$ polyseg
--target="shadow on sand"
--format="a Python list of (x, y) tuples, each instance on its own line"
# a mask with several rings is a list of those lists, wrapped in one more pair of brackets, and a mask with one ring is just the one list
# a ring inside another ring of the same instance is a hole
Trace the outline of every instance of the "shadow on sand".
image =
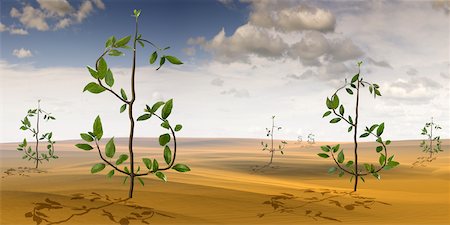
[(270, 214), (281, 213), (300, 215), (311, 218), (311, 219), (316, 221), (321, 220), (325, 220), (339, 222), (343, 222), (342, 220), (329, 216), (322, 210), (317, 210), (317, 208), (323, 208), (323, 203), (328, 203), (330, 206), (340, 208), (347, 211), (351, 211), (358, 207), (369, 209), (376, 204), (391, 205), (391, 204), (375, 200), (375, 198), (364, 197), (359, 195), (354, 192), (340, 192), (335, 190), (323, 189), (318, 190), (304, 189), (302, 194), (298, 196), (287, 193), (282, 193), (279, 195), (271, 196), (269, 200), (263, 202), (262, 204), (272, 206), (272, 211), (257, 214), (257, 216), (261, 218)]
[(86, 195), (79, 193), (73, 194), (69, 200), (64, 200), (64, 202), (60, 202), (46, 198), (45, 201), (33, 203), (35, 207), (29, 212), (25, 213), (25, 217), (33, 220), (37, 225), (42, 224), (61, 224), (65, 223), (70, 224), (71, 220), (77, 217), (90, 216), (99, 216), (109, 220), (109, 221), (104, 224), (113, 224), (128, 225), (132, 220), (137, 224), (150, 224), (149, 220), (155, 216), (162, 216), (170, 218), (175, 218), (173, 217), (156, 211), (152, 208), (144, 207), (135, 204), (128, 198), (124, 199), (116, 198), (112, 198), (107, 195), (103, 195), (93, 192), (90, 194)]
[(30, 174), (42, 173), (46, 173), (48, 172), (40, 169), (39, 169), (28, 167), (20, 167), (16, 168), (10, 168), (3, 172), (2, 177), (3, 178), (5, 178), (13, 176), (19, 176), (30, 177)]
[(411, 168), (420, 167), (425, 167), (433, 161), (437, 159), (437, 157), (436, 156), (432, 157), (428, 156), (421, 156), (423, 157), (418, 157), (414, 163), (413, 162)]

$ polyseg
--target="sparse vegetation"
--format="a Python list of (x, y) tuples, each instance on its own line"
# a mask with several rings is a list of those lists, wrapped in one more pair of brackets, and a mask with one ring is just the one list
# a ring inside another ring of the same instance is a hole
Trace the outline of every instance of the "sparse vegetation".
[(278, 149), (276, 146), (275, 148), (274, 137), (274, 132), (282, 129), (282, 127), (278, 126), (275, 125), (275, 116), (272, 116), (272, 124), (270, 128), (266, 128), (266, 136), (269, 137), (270, 141), (270, 143), (266, 143), (263, 141), (261, 141), (262, 149), (264, 151), (269, 151), (270, 153), (270, 160), (267, 166), (271, 165), (273, 161), (273, 157), (275, 152), (279, 152), (282, 154), (284, 154), (283, 150), (287, 142), (282, 140), (280, 144), (278, 144)]
[[(41, 116), (46, 123), (50, 120), (55, 120), (54, 116), (40, 108), (40, 100), (38, 100), (38, 107), (34, 109), (29, 109), (26, 116), (21, 120), (22, 126), (19, 128), (22, 130), (31, 132), (35, 140), (34, 152), (25, 137), (22, 142), (18, 147), (17, 150), (23, 152), (23, 156), (22, 159), (28, 159), (29, 161), (33, 160), (35, 163), (35, 168), (39, 168), (39, 163), (43, 163), (43, 160), (49, 161), (51, 159), (56, 159), (59, 157), (55, 153), (54, 145), (55, 141), (52, 140), (53, 132), (44, 133), (39, 137), (41, 132), (40, 127), (40, 122)], [(47, 151), (39, 153), (39, 147), (40, 141), (44, 140), (44, 138), (47, 142)], [(37, 126), (33, 127), (30, 120), (32, 117), (36, 118), (36, 125)]]
[(434, 153), (438, 153), (443, 151), (441, 147), (441, 143), (440, 136), (436, 136), (435, 133), (433, 134), (433, 130), (435, 132), (443, 128), (441, 127), (433, 121), (432, 117), (430, 122), (425, 124), (425, 125), (422, 129), (421, 135), (427, 136), (427, 140), (423, 140), (419, 146), (423, 148), (423, 152), (428, 153), (429, 153), (429, 158), (432, 158)]
[[(83, 91), (88, 91), (92, 93), (97, 94), (107, 91), (124, 103), (120, 108), (120, 114), (128, 109), (128, 116), (130, 125), (130, 129), (128, 141), (128, 154), (121, 154), (113, 161), (116, 151), (114, 137), (110, 138), (105, 147), (105, 154), (104, 156), (99, 144), (103, 135), (103, 128), (100, 116), (97, 116), (93, 124), (93, 130), (89, 132), (80, 134), (81, 138), (88, 143), (82, 143), (75, 145), (80, 149), (88, 151), (95, 149), (98, 151), (100, 157), (103, 162), (93, 165), (91, 169), (91, 173), (97, 173), (105, 169), (106, 165), (113, 168), (105, 176), (112, 177), (116, 171), (125, 175), (124, 184), (129, 177), (130, 183), (129, 194), (129, 198), (133, 197), (134, 184), (135, 178), (144, 186), (144, 180), (140, 177), (152, 174), (164, 181), (168, 180), (163, 171), (171, 169), (181, 172), (191, 171), (189, 167), (183, 164), (175, 164), (177, 149), (177, 143), (175, 133), (182, 129), (182, 125), (178, 124), (174, 127), (169, 123), (168, 118), (172, 112), (173, 104), (172, 98), (166, 102), (161, 101), (156, 103), (151, 107), (147, 105), (144, 110), (145, 114), (138, 117), (136, 121), (142, 121), (150, 119), (153, 116), (161, 120), (161, 127), (169, 131), (159, 136), (159, 143), (163, 148), (163, 155), (166, 166), (160, 166), (157, 159), (141, 158), (146, 171), (141, 171), (141, 167), (136, 165), (136, 161), (134, 157), (133, 146), (135, 124), (135, 120), (133, 116), (133, 109), (136, 98), (135, 80), (137, 43), (144, 48), (145, 44), (149, 44), (156, 50), (150, 55), (149, 64), (154, 64), (159, 56), (159, 65), (157, 71), (163, 66), (166, 60), (173, 64), (178, 65), (183, 63), (177, 58), (163, 53), (170, 47), (160, 48), (151, 42), (143, 38), (138, 29), (138, 20), (141, 10), (134, 10), (135, 24), (135, 32), (132, 41), (132, 47), (127, 45), (131, 39), (131, 35), (122, 38), (118, 40), (113, 36), (109, 38), (106, 42), (104, 51), (97, 60), (95, 64), (95, 68), (87, 67), (95, 81), (86, 85)], [(124, 89), (120, 89), (120, 95), (113, 90), (114, 80), (113, 74), (104, 57), (107, 55), (112, 56), (124, 56), (123, 49), (132, 51), (133, 55), (131, 78), (131, 97), (129, 98)], [(128, 159), (129, 167), (121, 167)], [(160, 115), (156, 112), (161, 108)], [(170, 147), (170, 143), (173, 143), (173, 148)], [(93, 147), (90, 143), (94, 143)]]
[[(331, 118), (330, 123), (335, 124), (343, 121), (349, 125), (347, 132), (353, 132), (354, 150), (354, 159), (345, 162), (345, 157), (344, 150), (340, 148), (340, 144), (333, 146), (321, 146), (322, 153), (317, 154), (323, 158), (327, 158), (331, 157), (335, 163), (337, 167), (332, 167), (327, 171), (331, 174), (338, 172), (338, 176), (341, 177), (345, 174), (349, 174), (351, 176), (350, 181), (354, 180), (354, 191), (357, 191), (358, 180), (360, 179), (365, 182), (364, 176), (371, 175), (378, 179), (381, 179), (380, 173), (384, 169), (386, 170), (391, 169), (399, 165), (399, 163), (393, 160), (394, 155), (388, 156), (387, 146), (392, 142), (389, 140), (384, 141), (382, 137), (385, 127), (385, 123), (375, 124), (369, 127), (366, 126), (364, 132), (359, 137), (364, 138), (371, 136), (375, 138), (378, 145), (375, 149), (379, 156), (379, 165), (377, 168), (374, 164), (364, 163), (364, 170), (360, 168), (358, 155), (358, 134), (359, 120), (360, 92), (361, 88), (368, 87), (370, 93), (376, 98), (376, 96), (381, 96), (379, 85), (365, 81), (360, 74), (360, 67), (363, 62), (358, 62), (358, 73), (352, 77), (351, 81), (349, 82), (345, 79), (345, 84), (336, 91), (331, 97), (326, 99), (326, 105), (328, 109), (323, 115), (324, 118), (333, 115), (336, 117), (332, 119)], [(356, 97), (355, 110), (355, 114), (346, 116), (345, 113), (345, 108), (343, 104), (341, 104), (338, 94), (341, 90), (345, 90), (347, 94)], [(335, 155), (337, 152), (337, 158)]]

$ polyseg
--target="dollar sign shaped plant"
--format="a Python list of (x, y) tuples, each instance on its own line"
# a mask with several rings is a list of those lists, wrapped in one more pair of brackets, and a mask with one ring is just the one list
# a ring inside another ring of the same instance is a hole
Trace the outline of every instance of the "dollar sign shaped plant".
[(431, 154), (429, 156), (430, 160), (433, 156), (433, 152), (434, 153), (442, 152), (440, 136), (434, 136), (433, 132), (433, 128), (436, 131), (442, 129), (438, 124), (434, 123), (433, 119), (432, 117), (430, 122), (425, 124), (426, 125), (422, 128), (422, 132), (421, 135), (423, 135), (427, 136), (427, 140), (423, 140), (419, 146), (423, 148), (423, 152)]
[[(129, 198), (133, 197), (134, 184), (135, 178), (144, 186), (144, 181), (140, 177), (152, 174), (162, 180), (167, 181), (167, 178), (163, 171), (173, 169), (179, 172), (185, 172), (190, 171), (189, 166), (182, 164), (175, 164), (177, 148), (177, 144), (175, 132), (182, 130), (182, 125), (179, 124), (174, 127), (169, 123), (168, 118), (172, 111), (173, 105), (172, 99), (166, 102), (161, 101), (156, 103), (150, 108), (147, 104), (144, 110), (146, 113), (138, 117), (137, 121), (143, 121), (148, 119), (153, 116), (162, 121), (161, 126), (170, 132), (162, 134), (159, 138), (159, 143), (163, 148), (163, 154), (166, 166), (160, 166), (157, 159), (142, 158), (142, 162), (146, 169), (141, 172), (141, 167), (138, 165), (136, 170), (136, 163), (133, 150), (133, 144), (135, 125), (135, 120), (133, 116), (133, 108), (136, 98), (135, 81), (137, 44), (144, 48), (146, 44), (150, 44), (155, 50), (150, 56), (150, 64), (154, 64), (159, 56), (159, 65), (157, 71), (163, 66), (166, 60), (173, 64), (178, 65), (183, 64), (180, 60), (173, 56), (163, 54), (169, 47), (161, 49), (151, 42), (143, 38), (138, 31), (138, 19), (142, 10), (134, 10), (135, 24), (135, 32), (132, 41), (132, 47), (127, 45), (131, 39), (131, 35), (122, 38), (118, 40), (113, 36), (109, 38), (106, 42), (104, 51), (96, 61), (95, 68), (87, 67), (95, 81), (86, 85), (83, 91), (88, 91), (92, 93), (97, 94), (107, 91), (112, 94), (124, 104), (120, 108), (120, 113), (124, 112), (128, 107), (128, 116), (130, 125), (130, 129), (128, 141), (128, 154), (121, 154), (113, 161), (116, 150), (114, 138), (109, 139), (105, 147), (105, 155), (98, 144), (103, 135), (103, 128), (100, 116), (97, 116), (93, 124), (93, 128), (92, 132), (82, 133), (80, 135), (82, 139), (88, 143), (75, 144), (77, 147), (83, 150), (89, 151), (95, 148), (103, 162), (93, 165), (91, 169), (91, 173), (97, 173), (104, 170), (106, 166), (113, 168), (107, 173), (107, 177), (112, 177), (116, 171), (124, 175), (124, 184), (130, 178)], [(131, 98), (129, 99), (124, 89), (120, 89), (120, 95), (112, 89), (114, 82), (113, 73), (106, 63), (105, 56), (107, 55), (115, 57), (124, 55), (123, 49), (132, 51), (133, 55), (131, 77)], [(129, 159), (129, 167), (121, 165)], [(169, 145), (173, 141), (173, 152)], [(160, 115), (156, 112), (162, 107)]]
[(274, 153), (277, 151), (281, 152), (281, 154), (284, 154), (283, 150), (285, 146), (288, 143), (285, 141), (281, 141), (281, 144), (278, 145), (278, 148), (275, 148), (274, 143), (274, 132), (282, 129), (283, 128), (279, 126), (275, 126), (275, 121), (274, 123), (275, 117), (276, 116), (272, 116), (272, 125), (270, 128), (266, 128), (266, 136), (270, 138), (270, 147), (269, 144), (262, 141), (261, 143), (263, 152), (264, 151), (269, 151), (271, 156), (270, 159), (269, 163), (265, 166), (268, 166), (272, 164), (273, 160)]
[[(358, 158), (358, 139), (359, 116), (360, 90), (367, 86), (371, 94), (376, 98), (376, 96), (381, 96), (379, 89), (379, 85), (370, 83), (364, 80), (360, 75), (360, 67), (363, 62), (358, 62), (358, 73), (352, 77), (351, 81), (349, 82), (345, 79), (345, 84), (336, 91), (331, 97), (326, 99), (326, 105), (328, 109), (323, 115), (323, 118), (334, 114), (335, 118), (331, 119), (330, 123), (335, 124), (343, 121), (349, 126), (347, 130), (349, 132), (353, 131), (354, 153), (354, 159), (345, 162), (345, 157), (344, 150), (340, 148), (340, 144), (333, 146), (328, 145), (320, 147), (323, 152), (317, 155), (323, 158), (332, 158), (336, 165), (337, 166), (329, 168), (328, 173), (333, 174), (339, 171), (338, 176), (341, 177), (345, 174), (349, 174), (351, 176), (350, 181), (354, 180), (354, 191), (357, 191), (358, 180), (360, 179), (365, 182), (364, 176), (372, 175), (378, 179), (380, 179), (380, 172), (384, 169), (386, 170), (391, 169), (399, 165), (399, 163), (393, 160), (394, 155), (388, 156), (387, 146), (392, 142), (389, 140), (384, 141), (382, 135), (384, 131), (385, 123), (375, 124), (369, 127), (366, 126), (364, 132), (359, 137), (364, 138), (371, 136), (375, 138), (378, 145), (375, 149), (379, 156), (379, 167), (372, 164), (364, 163), (364, 169), (360, 169)], [(338, 95), (341, 90), (346, 90), (348, 95), (355, 96), (356, 100), (355, 107), (355, 114), (346, 116), (345, 113), (345, 107), (340, 102)], [(338, 156), (334, 156), (336, 152)]]
[[(52, 138), (53, 133), (51, 132), (42, 134), (39, 138), (40, 132), (40, 120), (42, 116), (45, 121), (55, 120), (55, 117), (40, 108), (40, 100), (38, 100), (38, 107), (35, 109), (29, 109), (26, 116), (21, 121), (22, 125), (19, 129), (26, 131), (30, 131), (35, 139), (36, 142), (34, 152), (31, 146), (27, 146), (29, 145), (25, 137), (22, 143), (18, 146), (17, 150), (22, 151), (24, 155), (23, 155), (22, 159), (35, 160), (35, 168), (38, 168), (39, 164), (44, 160), (48, 161), (51, 159), (56, 159), (59, 157), (54, 154), (55, 152), (54, 146), (55, 142)], [(47, 153), (39, 153), (39, 145), (40, 141), (45, 139), (47, 142)], [(36, 127), (32, 127), (30, 119), (28, 119), (35, 116), (36, 120)]]

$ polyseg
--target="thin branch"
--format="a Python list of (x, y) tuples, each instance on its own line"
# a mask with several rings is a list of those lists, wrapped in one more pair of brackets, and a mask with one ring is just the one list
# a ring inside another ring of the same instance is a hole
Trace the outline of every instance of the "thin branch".
[[(383, 146), (385, 155), (385, 159), (383, 165), (378, 169), (373, 172), (374, 173), (377, 173), (383, 169), (387, 164), (388, 155), (387, 154), (387, 148), (383, 141), (381, 141), (381, 145)], [(359, 174), (359, 176), (363, 176), (368, 175), (373, 173), (368, 172), (369, 173), (365, 173)], [(371, 134), (378, 138), (379, 136), (376, 135), (372, 132), (369, 133)]]
[(145, 39), (140, 39), (142, 38), (136, 40), (146, 42), (150, 44), (159, 51), (163, 50), (162, 49), (158, 47), (153, 43)]
[(129, 175), (131, 174), (126, 172), (125, 171), (120, 169), (116, 166), (104, 158), (100, 149), (97, 138), (95, 141), (95, 143), (99, 154), (101, 159), (116, 170), (124, 174)]
[(337, 160), (335, 158), (334, 153), (332, 148), (330, 151), (333, 159), (336, 164), (339, 168), (347, 173), (353, 175), (354, 177), (355, 173), (354, 173), (350, 171), (349, 171), (341, 166), (339, 162), (337, 162)]

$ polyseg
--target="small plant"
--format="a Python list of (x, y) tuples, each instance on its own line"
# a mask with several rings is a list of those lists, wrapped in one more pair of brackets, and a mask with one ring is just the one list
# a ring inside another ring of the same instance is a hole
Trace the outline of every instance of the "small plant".
[(282, 129), (282, 127), (276, 126), (274, 120), (275, 120), (275, 116), (272, 116), (272, 124), (271, 128), (266, 128), (266, 136), (270, 138), (270, 147), (269, 144), (262, 141), (261, 143), (263, 152), (264, 151), (267, 151), (266, 150), (270, 152), (271, 156), (269, 163), (266, 165), (268, 166), (272, 164), (273, 160), (274, 153), (277, 151), (281, 152), (281, 154), (284, 154), (283, 150), (285, 146), (288, 143), (285, 141), (281, 141), (281, 142), (276, 149), (274, 146), (274, 132)]
[[(55, 120), (55, 117), (40, 108), (40, 100), (38, 100), (38, 107), (35, 109), (29, 109), (26, 116), (21, 121), (22, 125), (19, 129), (26, 131), (30, 131), (33, 135), (36, 141), (34, 151), (33, 151), (31, 146), (27, 146), (29, 145), (25, 137), (22, 142), (17, 149), (18, 151), (22, 151), (24, 155), (23, 155), (22, 159), (26, 159), (35, 161), (35, 168), (38, 168), (39, 164), (44, 160), (48, 161), (51, 159), (56, 159), (59, 157), (54, 154), (55, 152), (54, 147), (55, 141), (52, 140), (52, 132), (42, 134), (39, 138), (40, 132), (40, 120), (42, 116), (45, 121)], [(39, 153), (39, 141), (44, 140), (44, 138), (47, 142), (47, 153)], [(36, 117), (36, 128), (32, 127), (29, 117)]]
[(309, 133), (307, 138), (308, 138), (307, 142), (311, 145), (315, 144), (315, 135), (311, 133)]
[(425, 124), (426, 125), (422, 128), (422, 132), (421, 135), (423, 135), (427, 136), (427, 140), (423, 140), (419, 146), (423, 148), (423, 152), (428, 153), (429, 153), (429, 158), (432, 158), (434, 153), (442, 152), (440, 136), (434, 136), (433, 132), (433, 128), (436, 131), (442, 129), (438, 124), (434, 123), (433, 119), (432, 117), (430, 122)]
[[(127, 45), (131, 39), (131, 35), (122, 38), (118, 40), (113, 36), (109, 38), (106, 42), (104, 51), (97, 60), (95, 64), (95, 69), (88, 66), (87, 68), (95, 81), (86, 85), (83, 91), (87, 91), (96, 94), (106, 91), (110, 92), (124, 104), (120, 108), (120, 113), (124, 112), (128, 107), (128, 116), (130, 124), (130, 129), (128, 143), (128, 154), (120, 154), (114, 163), (113, 159), (116, 153), (116, 149), (113, 137), (106, 143), (104, 156), (100, 148), (99, 143), (103, 135), (103, 128), (100, 116), (97, 116), (93, 124), (93, 131), (80, 134), (81, 138), (88, 143), (77, 144), (76, 146), (83, 150), (89, 151), (95, 148), (98, 152), (100, 157), (103, 162), (93, 165), (91, 169), (91, 173), (97, 173), (103, 170), (107, 165), (113, 168), (105, 176), (112, 177), (116, 171), (125, 175), (124, 182), (129, 178), (130, 182), (129, 195), (131, 199), (133, 195), (135, 177), (144, 186), (144, 181), (140, 177), (152, 174), (164, 181), (167, 181), (167, 177), (162, 171), (171, 169), (181, 172), (191, 171), (189, 167), (183, 164), (175, 164), (177, 149), (177, 143), (175, 133), (182, 129), (182, 125), (178, 124), (174, 127), (169, 123), (168, 118), (172, 111), (173, 105), (173, 100), (171, 99), (166, 102), (157, 102), (151, 107), (147, 105), (144, 110), (145, 114), (138, 117), (136, 121), (145, 121), (153, 116), (162, 121), (161, 126), (169, 131), (159, 136), (159, 143), (163, 148), (163, 155), (166, 166), (160, 166), (157, 159), (142, 158), (142, 162), (147, 171), (141, 171), (141, 167), (136, 165), (133, 149), (133, 145), (135, 125), (135, 120), (133, 116), (133, 107), (136, 99), (135, 80), (137, 43), (144, 47), (146, 42), (156, 49), (150, 56), (149, 63), (154, 64), (159, 56), (159, 65), (157, 71), (163, 66), (166, 60), (173, 64), (178, 65), (183, 63), (179, 59), (173, 56), (163, 54), (169, 47), (161, 49), (151, 42), (143, 38), (138, 31), (138, 19), (142, 10), (134, 10), (135, 24), (135, 32), (132, 40), (133, 48)], [(113, 90), (114, 80), (113, 73), (106, 63), (105, 56), (120, 56), (124, 55), (122, 49), (129, 49), (133, 52), (133, 56), (131, 76), (131, 98), (128, 97), (124, 89), (120, 89), (120, 95)], [(129, 159), (129, 168), (120, 166)], [(173, 152), (169, 145), (173, 140)], [(156, 112), (162, 107), (160, 115)], [(94, 143), (93, 147), (90, 143)]]
[[(394, 155), (388, 156), (387, 147), (391, 142), (390, 140), (383, 141), (382, 136), (385, 127), (385, 123), (375, 124), (369, 127), (365, 127), (365, 131), (359, 137), (364, 138), (371, 136), (375, 137), (378, 145), (375, 149), (379, 156), (379, 161), (380, 166), (377, 167), (372, 164), (364, 163), (364, 170), (360, 168), (358, 156), (358, 138), (359, 113), (360, 89), (367, 86), (371, 94), (376, 98), (376, 96), (381, 96), (379, 89), (379, 85), (364, 81), (360, 74), (360, 66), (363, 62), (358, 62), (358, 73), (352, 77), (350, 83), (345, 80), (345, 84), (334, 93), (331, 98), (326, 98), (326, 105), (329, 110), (324, 113), (322, 117), (326, 117), (332, 114), (336, 117), (329, 121), (333, 124), (345, 121), (349, 126), (347, 130), (349, 132), (353, 131), (354, 151), (354, 159), (345, 162), (345, 157), (344, 150), (340, 148), (340, 144), (333, 146), (320, 146), (323, 152), (317, 155), (323, 158), (328, 158), (331, 156), (337, 167), (332, 167), (327, 171), (331, 174), (335, 173), (339, 170), (339, 177), (342, 177), (346, 173), (351, 175), (350, 181), (354, 180), (354, 191), (357, 191), (358, 180), (361, 179), (364, 183), (365, 181), (364, 177), (371, 174), (377, 179), (381, 178), (379, 173), (384, 169), (386, 170), (391, 169), (399, 165), (399, 163), (393, 160)], [(345, 117), (345, 108), (343, 104), (340, 104), (338, 94), (341, 90), (345, 90), (348, 95), (356, 96), (355, 113), (353, 116), (349, 115)], [(335, 155), (337, 152), (337, 158)]]

